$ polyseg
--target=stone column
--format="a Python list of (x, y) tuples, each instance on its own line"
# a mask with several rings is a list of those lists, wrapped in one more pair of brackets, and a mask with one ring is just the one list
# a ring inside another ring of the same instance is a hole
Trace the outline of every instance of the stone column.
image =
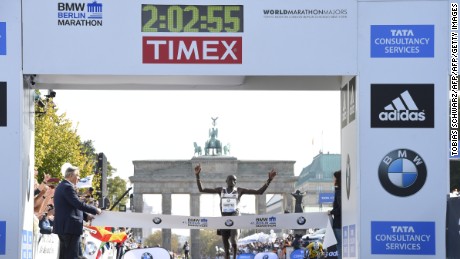
[[(192, 229), (190, 230), (191, 238), (191, 258), (201, 258), (200, 251), (201, 251), (201, 247), (200, 230), (198, 229)], [(193, 216), (200, 216), (200, 198), (201, 194), (190, 194), (190, 215)]]
[[(172, 206), (171, 193), (163, 193), (162, 196), (162, 214), (165, 215), (171, 215)], [(162, 247), (168, 250), (171, 250), (171, 229), (162, 229)]]
[(284, 193), (283, 196), (283, 204), (284, 210), (289, 210), (291, 212), (295, 212), (294, 208), (294, 204), (293, 195), (292, 197), (291, 193)]
[(267, 213), (266, 212), (266, 194), (261, 194), (263, 195), (255, 195), (256, 209), (256, 213), (259, 215)]
[[(134, 193), (133, 196), (133, 210), (132, 212), (138, 213), (142, 213), (143, 211), (143, 194), (141, 193)], [(134, 237), (138, 237), (142, 238), (143, 236), (142, 228), (132, 228), (132, 230)]]

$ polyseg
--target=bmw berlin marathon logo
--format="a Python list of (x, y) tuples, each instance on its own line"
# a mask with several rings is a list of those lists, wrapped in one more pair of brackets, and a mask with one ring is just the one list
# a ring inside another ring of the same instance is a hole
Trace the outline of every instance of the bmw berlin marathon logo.
[(390, 152), (381, 160), (378, 170), (378, 174), (381, 185), (389, 193), (400, 197), (404, 197), (412, 195), (418, 192), (423, 186), (427, 177), (427, 172), (425, 163), (422, 157), (414, 151), (407, 149), (398, 149)]
[(434, 128), (434, 84), (371, 84), (371, 128)]

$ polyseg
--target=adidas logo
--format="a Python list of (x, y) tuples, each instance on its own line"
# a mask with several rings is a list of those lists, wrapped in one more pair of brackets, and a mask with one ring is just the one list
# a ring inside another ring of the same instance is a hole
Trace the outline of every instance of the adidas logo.
[(392, 100), (390, 104), (384, 107), (384, 112), (379, 113), (379, 119), (382, 121), (425, 121), (426, 117), (424, 111), (420, 111), (416, 104), (407, 89), (398, 97)]

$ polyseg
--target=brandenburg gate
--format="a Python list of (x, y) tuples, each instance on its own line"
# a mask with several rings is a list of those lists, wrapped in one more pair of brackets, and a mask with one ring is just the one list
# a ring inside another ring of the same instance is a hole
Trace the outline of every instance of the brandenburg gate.
[[(209, 155), (198, 155), (189, 160), (151, 160), (133, 161), (134, 167), (134, 175), (129, 178), (133, 186), (133, 206), (135, 212), (143, 212), (143, 194), (162, 194), (162, 214), (171, 215), (172, 202), (171, 200), (172, 194), (190, 194), (190, 216), (200, 216), (200, 193), (197, 187), (194, 169), (194, 165), (201, 164), (202, 170), (201, 179), (204, 186), (212, 188), (226, 185), (225, 180), (228, 175), (236, 175), (238, 179), (238, 186), (254, 189), (258, 189), (264, 184), (268, 177), (268, 173), (272, 168), (276, 170), (278, 174), (263, 195), (255, 195), (255, 202), (256, 214), (266, 214), (266, 194), (281, 194), (283, 198), (283, 209), (292, 210), (293, 206), (292, 192), (297, 178), (294, 174), (294, 161), (239, 160), (235, 157), (222, 155), (220, 151), (215, 152), (205, 152)], [(198, 229), (191, 229), (192, 258), (200, 258), (200, 237)], [(171, 250), (171, 229), (162, 229), (163, 248)], [(210, 146), (209, 140), (206, 146)], [(217, 150), (220, 144), (215, 146)]]

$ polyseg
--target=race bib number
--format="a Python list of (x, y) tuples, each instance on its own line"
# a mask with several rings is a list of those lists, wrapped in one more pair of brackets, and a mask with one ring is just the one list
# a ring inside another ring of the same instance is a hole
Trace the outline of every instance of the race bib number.
[(237, 201), (236, 197), (223, 197), (222, 200), (222, 212), (227, 213), (233, 213), (236, 211), (237, 207)]

